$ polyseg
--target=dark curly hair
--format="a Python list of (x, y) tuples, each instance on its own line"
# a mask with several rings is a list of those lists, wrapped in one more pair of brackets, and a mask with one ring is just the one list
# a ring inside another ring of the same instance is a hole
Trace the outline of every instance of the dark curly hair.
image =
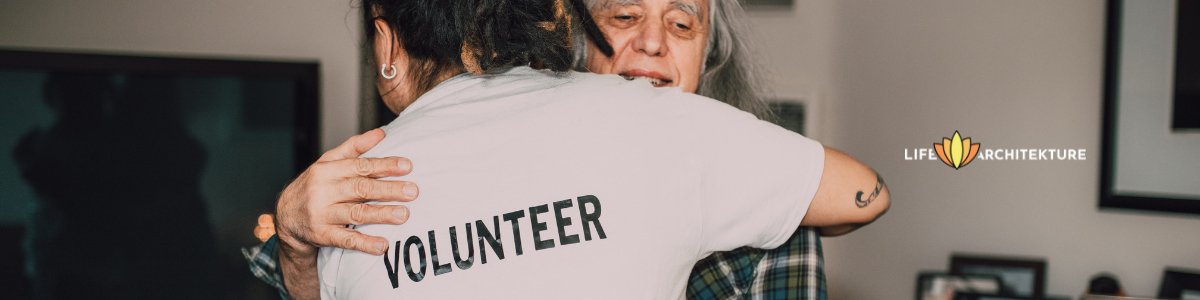
[(416, 79), (414, 89), (419, 92), (427, 91), (435, 85), (439, 74), (458, 69), (480, 74), (502, 72), (514, 66), (528, 66), (562, 72), (569, 70), (574, 62), (571, 41), (572, 18), (574, 14), (590, 36), (599, 33), (586, 10), (580, 11), (584, 6), (580, 0), (363, 0), (363, 7), (366, 41), (369, 46), (376, 36), (374, 20), (382, 20), (387, 23), (410, 58), (409, 77)]

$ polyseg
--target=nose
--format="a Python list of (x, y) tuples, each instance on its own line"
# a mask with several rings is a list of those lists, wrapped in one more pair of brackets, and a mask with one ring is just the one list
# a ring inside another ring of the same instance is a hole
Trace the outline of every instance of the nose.
[(637, 36), (634, 41), (634, 46), (636, 50), (650, 56), (662, 56), (666, 54), (667, 48), (665, 38), (665, 33), (666, 29), (661, 21), (652, 21), (643, 23)]

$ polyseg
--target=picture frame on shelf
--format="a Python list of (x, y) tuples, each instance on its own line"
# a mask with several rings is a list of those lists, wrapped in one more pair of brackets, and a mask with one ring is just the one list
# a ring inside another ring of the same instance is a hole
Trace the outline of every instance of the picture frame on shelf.
[(1157, 297), (1165, 299), (1200, 300), (1200, 270), (1191, 270), (1173, 267), (1169, 267), (1164, 270), (1162, 281)]
[(975, 294), (998, 295), (1002, 289), (1000, 277), (993, 275), (957, 275), (942, 271), (923, 271), (918, 274), (915, 291), (914, 300), (923, 300), (956, 299), (957, 295), (964, 294)]
[(950, 268), (951, 274), (968, 275), (991, 275), (999, 277), (1001, 281), (1001, 295), (1022, 297), (1041, 298), (1045, 296), (1046, 263), (1044, 259), (1032, 258), (1023, 258), (968, 254), (953, 254), (950, 261)]

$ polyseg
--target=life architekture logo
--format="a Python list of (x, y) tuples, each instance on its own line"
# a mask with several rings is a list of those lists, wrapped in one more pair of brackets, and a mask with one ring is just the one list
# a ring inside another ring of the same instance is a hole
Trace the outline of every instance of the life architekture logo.
[(957, 129), (952, 136), (948, 138), (944, 137), (942, 143), (934, 143), (933, 145), (940, 160), (947, 165), (953, 168), (957, 169), (964, 167), (972, 161), (976, 156), (980, 147), (979, 143), (971, 143), (971, 137), (962, 138)]
[(950, 137), (943, 137), (941, 143), (933, 143), (931, 148), (913, 148), (904, 150), (904, 159), (908, 161), (927, 160), (939, 160), (946, 165), (957, 170), (963, 168), (975, 160), (1008, 161), (1018, 161), (1057, 160), (1080, 161), (1086, 160), (1086, 149), (1080, 148), (982, 148), (980, 143), (973, 143), (972, 137), (965, 137), (956, 129)]

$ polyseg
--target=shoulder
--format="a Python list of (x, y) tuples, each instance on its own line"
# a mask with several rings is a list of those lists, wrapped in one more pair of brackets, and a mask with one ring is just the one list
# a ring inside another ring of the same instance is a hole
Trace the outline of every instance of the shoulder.
[(659, 109), (686, 113), (705, 112), (737, 112), (737, 109), (720, 101), (692, 93), (685, 92), (678, 88), (657, 88), (643, 80), (627, 80), (617, 75), (570, 72), (567, 76), (571, 82), (565, 85), (563, 89), (573, 97), (596, 99), (610, 105), (614, 102), (644, 109)]

